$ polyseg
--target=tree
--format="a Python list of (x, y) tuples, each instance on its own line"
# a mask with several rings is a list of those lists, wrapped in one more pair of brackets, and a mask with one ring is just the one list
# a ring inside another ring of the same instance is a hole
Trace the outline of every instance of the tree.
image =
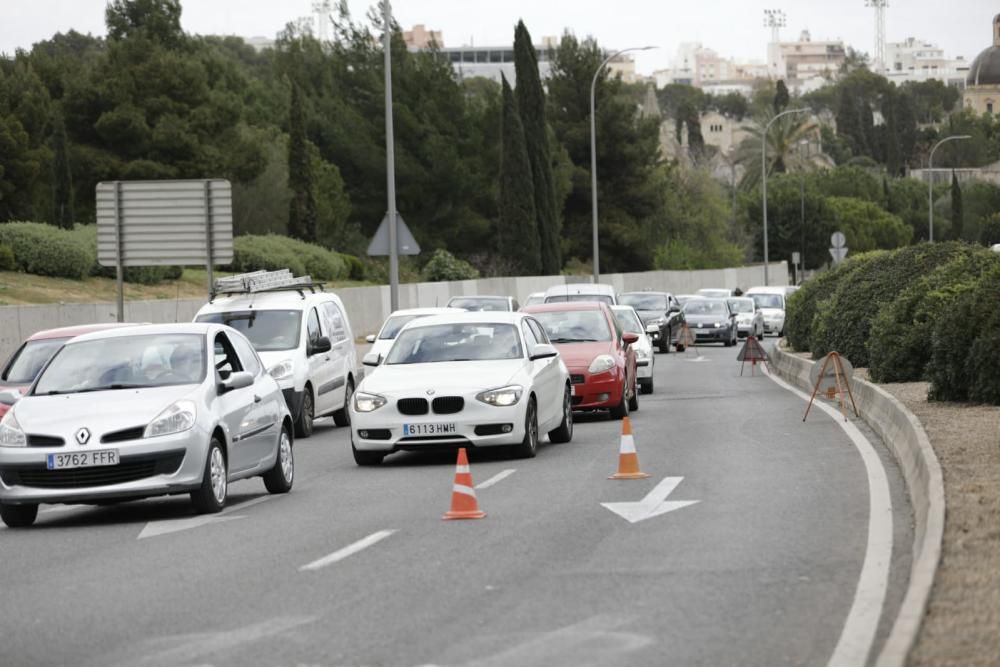
[(499, 220), (497, 230), (499, 253), (519, 275), (537, 275), (541, 269), (540, 236), (536, 219), (532, 173), (523, 128), (517, 111), (513, 93), (505, 77), (502, 75), (501, 167), (499, 201)]
[(953, 170), (951, 188), (951, 238), (954, 240), (961, 240), (963, 236), (964, 222), (964, 214), (962, 196), (962, 191), (955, 173)]
[(289, 124), (290, 130), (288, 154), (288, 185), (292, 195), (289, 206), (288, 227), (288, 235), (294, 238), (310, 242), (316, 241), (317, 228), (315, 186), (312, 165), (309, 155), (301, 97), (298, 84), (293, 82), (291, 86), (291, 97), (289, 111)]
[(65, 124), (62, 113), (56, 112), (53, 122), (52, 148), (53, 152), (53, 205), (52, 222), (58, 226), (68, 229), (72, 229), (75, 221), (72, 174), (68, 153), (68, 142)]
[(878, 249), (893, 249), (909, 244), (912, 238), (912, 230), (898, 217), (886, 212), (874, 203), (849, 197), (828, 197), (826, 202), (836, 229), (843, 232), (847, 239), (847, 246), (853, 254)]
[(991, 246), (995, 244), (1000, 244), (1000, 213), (995, 213), (984, 221), (980, 233), (980, 243), (986, 246)]
[(551, 155), (546, 117), (546, 100), (539, 73), (537, 55), (529, 33), (523, 21), (519, 21), (515, 30), (514, 52), (517, 83), (517, 108), (522, 122), (533, 179), (535, 207), (540, 240), (542, 270), (548, 275), (561, 273), (562, 265), (560, 239), (561, 223), (556, 207)]
[(778, 79), (776, 86), (776, 90), (773, 102), (774, 113), (776, 114), (780, 113), (786, 109), (790, 101), (790, 94), (783, 79)]
[(737, 161), (745, 167), (745, 174), (741, 185), (747, 189), (760, 185), (764, 131), (770, 126), (766, 139), (767, 173), (783, 173), (791, 168), (807, 167), (809, 160), (799, 148), (799, 142), (816, 133), (816, 125), (808, 114), (788, 114), (771, 123), (775, 115), (769, 114), (757, 118), (753, 124), (744, 128), (748, 134), (737, 150)]
[(105, 21), (107, 25), (109, 38), (113, 40), (121, 40), (139, 36), (169, 47), (177, 46), (183, 41), (184, 35), (180, 23), (182, 10), (180, 0), (113, 0), (107, 4), (105, 12)]

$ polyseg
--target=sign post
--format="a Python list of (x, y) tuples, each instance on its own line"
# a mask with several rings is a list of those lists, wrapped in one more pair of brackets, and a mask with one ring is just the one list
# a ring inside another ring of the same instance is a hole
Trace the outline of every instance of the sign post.
[(829, 249), (834, 265), (840, 264), (847, 255), (848, 251), (846, 244), (846, 237), (842, 232), (838, 231), (831, 234), (831, 243), (832, 247)]

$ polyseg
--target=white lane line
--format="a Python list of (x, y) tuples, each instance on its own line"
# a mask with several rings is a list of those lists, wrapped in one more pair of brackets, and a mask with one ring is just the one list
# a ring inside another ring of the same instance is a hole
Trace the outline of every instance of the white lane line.
[[(853, 602), (838, 642), (828, 664), (831, 667), (864, 666), (873, 644), (884, 605), (888, 584), (893, 542), (892, 503), (885, 469), (873, 446), (854, 424), (843, 420), (843, 414), (818, 399), (814, 403), (838, 423), (851, 440), (864, 462), (868, 480), (870, 504), (866, 551)], [(811, 396), (786, 383), (772, 373), (764, 371), (774, 382), (808, 402)]]
[(209, 525), (216, 524), (238, 519), (246, 518), (245, 515), (235, 515), (231, 513), (271, 500), (277, 496), (266, 495), (237, 504), (228, 506), (219, 513), (201, 515), (193, 517), (177, 519), (170, 519), (148, 522), (138, 536), (137, 540), (146, 539)]
[(496, 484), (516, 472), (516, 469), (506, 469), (475, 486), (475, 489), (485, 489)]
[(397, 529), (389, 529), (376, 532), (348, 546), (334, 552), (324, 557), (300, 567), (298, 571), (314, 571), (343, 560), (385, 539), (395, 533)]

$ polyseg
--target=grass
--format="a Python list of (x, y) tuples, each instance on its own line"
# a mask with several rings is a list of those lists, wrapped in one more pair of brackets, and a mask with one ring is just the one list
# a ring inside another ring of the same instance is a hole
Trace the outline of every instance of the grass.
[[(15, 272), (0, 272), (0, 305), (21, 305), (40, 304), (114, 302), (117, 298), (115, 279), (93, 277), (82, 280), (47, 277)], [(166, 281), (157, 285), (124, 284), (124, 298), (129, 301), (142, 300), (207, 298), (207, 271), (203, 269), (185, 269), (181, 278), (175, 281)], [(339, 281), (327, 285), (334, 288), (362, 286), (370, 283), (351, 281)], [(215, 277), (232, 274), (217, 271)]]

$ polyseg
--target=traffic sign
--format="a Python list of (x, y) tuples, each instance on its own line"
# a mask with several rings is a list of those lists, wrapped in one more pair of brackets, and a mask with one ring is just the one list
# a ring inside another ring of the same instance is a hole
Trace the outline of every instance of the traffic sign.
[[(397, 247), (399, 255), (419, 255), (420, 247), (405, 223), (401, 215), (397, 213), (396, 217), (397, 223)], [(388, 213), (383, 218), (367, 250), (368, 256), (386, 256), (390, 255)]]
[(839, 264), (847, 256), (848, 250), (846, 247), (834, 247), (829, 249), (829, 251), (833, 260), (834, 264)]
[(842, 232), (838, 231), (831, 234), (831, 243), (834, 248), (842, 248), (846, 246), (846, 237)]
[(800, 253), (797, 251), (793, 252), (792, 253), (792, 264), (797, 266), (800, 262)]

